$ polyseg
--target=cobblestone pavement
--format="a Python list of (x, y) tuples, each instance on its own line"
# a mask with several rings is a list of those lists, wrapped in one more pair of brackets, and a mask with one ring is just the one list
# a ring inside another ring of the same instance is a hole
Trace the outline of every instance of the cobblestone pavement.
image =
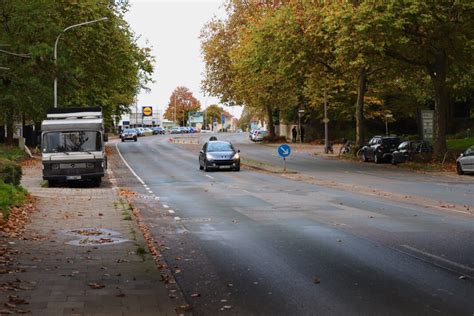
[(126, 201), (120, 198), (115, 190), (106, 178), (101, 188), (73, 187), (61, 188), (41, 188), (41, 166), (38, 164), (24, 169), (23, 185), (38, 199), (38, 210), (33, 215), (21, 239), (0, 239), (0, 248), (12, 261), (0, 262), (0, 314), (12, 312), (14, 314), (26, 313), (34, 315), (176, 315), (175, 308), (177, 302), (170, 299), (168, 290), (164, 283), (160, 282), (160, 275)]

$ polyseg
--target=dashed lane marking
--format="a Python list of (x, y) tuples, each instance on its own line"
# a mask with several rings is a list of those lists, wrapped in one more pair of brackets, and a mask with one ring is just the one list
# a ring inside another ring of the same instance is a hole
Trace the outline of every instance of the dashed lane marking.
[(173, 210), (169, 210), (167, 211), (171, 214), (175, 214), (175, 211)]
[(163, 207), (167, 209), (169, 208), (169, 206), (165, 204), (163, 204)]
[(215, 178), (209, 175), (207, 175), (205, 176), (211, 179), (213, 179)]

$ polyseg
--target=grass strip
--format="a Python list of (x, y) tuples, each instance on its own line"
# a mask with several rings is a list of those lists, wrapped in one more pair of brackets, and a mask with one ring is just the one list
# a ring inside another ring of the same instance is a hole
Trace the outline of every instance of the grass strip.
[(457, 139), (448, 139), (447, 142), (447, 146), (449, 149), (458, 150), (465, 150), (469, 147), (473, 145), (474, 145), (474, 137), (469, 137), (471, 138)]
[(0, 158), (9, 159), (7, 160), (15, 161), (19, 161), (24, 158), (27, 157), (26, 153), (16, 146), (7, 146), (3, 144), (0, 144)]
[(10, 207), (18, 207), (22, 205), (26, 200), (28, 194), (26, 190), (20, 186), (15, 186), (10, 184), (6, 184), (2, 181), (0, 181), (0, 209), (2, 216), (2, 218), (5, 222), (7, 220), (9, 215)]
[[(298, 173), (296, 171), (288, 170), (284, 170), (283, 167), (278, 167), (271, 164), (251, 159), (245, 158), (241, 158), (241, 163), (246, 166), (252, 168), (265, 171), (272, 173), (285, 174), (294, 174)], [(282, 164), (283, 166), (283, 161)]]

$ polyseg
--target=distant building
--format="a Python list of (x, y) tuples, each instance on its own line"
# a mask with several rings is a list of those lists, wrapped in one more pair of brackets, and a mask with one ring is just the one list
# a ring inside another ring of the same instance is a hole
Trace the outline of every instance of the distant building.
[[(129, 108), (130, 112), (122, 115), (118, 123), (118, 127), (123, 129), (129, 127), (144, 127), (161, 126), (163, 120), (162, 117), (162, 111), (157, 108), (159, 107), (152, 105), (131, 105)], [(149, 116), (143, 115), (143, 107), (152, 107), (152, 114)]]

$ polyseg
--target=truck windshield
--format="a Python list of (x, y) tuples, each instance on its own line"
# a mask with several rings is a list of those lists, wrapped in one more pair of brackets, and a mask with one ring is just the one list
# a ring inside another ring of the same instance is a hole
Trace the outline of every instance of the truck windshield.
[(101, 133), (96, 131), (71, 131), (69, 132), (49, 132), (44, 134), (43, 143), (43, 153), (70, 152), (77, 152), (100, 151), (102, 147)]

